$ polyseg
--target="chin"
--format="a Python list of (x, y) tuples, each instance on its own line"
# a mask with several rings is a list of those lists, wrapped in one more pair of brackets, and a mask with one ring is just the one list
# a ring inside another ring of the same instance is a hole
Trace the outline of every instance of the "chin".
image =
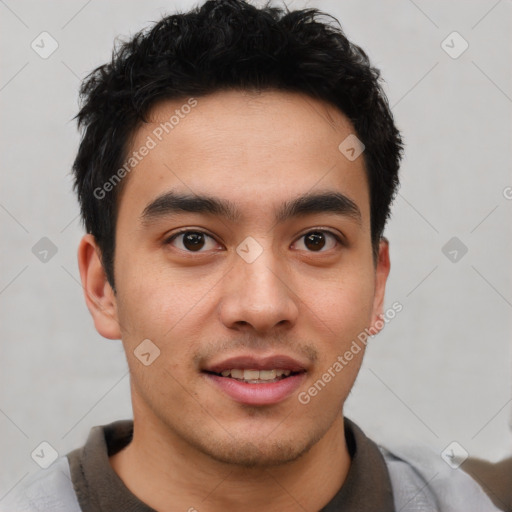
[(291, 463), (299, 459), (310, 450), (318, 440), (317, 438), (301, 439), (287, 437), (286, 439), (278, 440), (261, 439), (261, 440), (254, 439), (250, 440), (233, 436), (228, 439), (220, 440), (212, 445), (212, 443), (198, 447), (203, 453), (212, 459), (222, 463), (253, 469), (266, 469)]

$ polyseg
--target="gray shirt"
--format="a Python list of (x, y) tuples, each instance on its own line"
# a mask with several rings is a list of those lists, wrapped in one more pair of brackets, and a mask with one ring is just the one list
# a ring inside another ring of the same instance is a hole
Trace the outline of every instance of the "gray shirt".
[[(461, 470), (453, 470), (444, 463), (439, 455), (414, 448), (404, 447), (390, 451), (376, 445), (351, 420), (345, 419), (345, 434), (351, 459), (351, 464), (346, 480), (336, 495), (320, 512), (354, 511), (361, 512), (435, 512), (493, 512), (497, 510), (474, 481)], [(129, 419), (102, 426), (93, 427), (84, 446), (59, 459), (48, 469), (38, 472), (20, 487), (15, 489), (0, 502), (0, 512), (156, 512), (132, 493), (114, 471), (109, 462), (109, 457), (127, 445), (131, 440), (133, 432), (133, 422)]]

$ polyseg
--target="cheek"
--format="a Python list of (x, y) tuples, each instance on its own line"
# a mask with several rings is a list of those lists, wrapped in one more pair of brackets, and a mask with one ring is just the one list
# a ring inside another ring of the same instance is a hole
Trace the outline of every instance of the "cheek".
[(366, 271), (360, 271), (356, 268), (348, 269), (339, 275), (323, 282), (321, 294), (318, 290), (313, 294), (310, 287), (304, 290), (304, 297), (310, 297), (304, 302), (325, 325), (330, 327), (335, 334), (341, 334), (343, 339), (347, 334), (354, 334), (354, 330), (364, 329), (370, 324), (374, 294), (374, 275)]
[[(178, 281), (169, 279), (166, 275), (167, 268), (163, 261), (159, 262), (149, 254), (139, 250), (119, 244), (117, 251), (118, 255), (116, 261), (116, 285), (120, 301), (120, 305), (125, 317), (132, 318), (137, 318), (137, 324), (154, 324), (155, 320), (159, 320), (168, 316), (168, 312), (176, 307), (186, 308), (186, 294)], [(176, 311), (176, 315), (180, 313)]]
[[(122, 279), (118, 279), (118, 315), (121, 323), (122, 339), (128, 353), (132, 353), (141, 341), (149, 338), (160, 350), (169, 370), (174, 365), (190, 364), (196, 345), (201, 338), (200, 333), (202, 322), (197, 321), (198, 317), (204, 316), (207, 309), (211, 307), (209, 294), (205, 292), (213, 286), (205, 286), (204, 280), (190, 280), (188, 276), (170, 275), (165, 266), (151, 265), (133, 261), (133, 265), (124, 265), (124, 273), (118, 272)], [(201, 285), (192, 285), (199, 281)]]

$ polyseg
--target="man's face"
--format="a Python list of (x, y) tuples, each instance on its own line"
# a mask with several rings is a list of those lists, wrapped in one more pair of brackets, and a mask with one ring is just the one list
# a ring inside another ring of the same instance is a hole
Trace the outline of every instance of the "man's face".
[[(349, 348), (353, 340), (378, 318), (385, 283), (387, 246), (381, 246), (381, 260), (375, 268), (371, 248), (369, 192), (362, 156), (350, 162), (337, 147), (355, 129), (336, 108), (299, 94), (276, 92), (253, 94), (232, 91), (218, 93), (199, 99), (169, 132), (158, 138), (160, 122), (168, 121), (187, 101), (163, 102), (152, 110), (149, 123), (143, 124), (136, 133), (129, 152), (136, 151), (152, 139), (157, 143), (127, 177), (120, 199), (115, 251), (116, 315), (130, 368), (135, 422), (148, 423), (169, 438), (217, 460), (245, 465), (267, 466), (297, 459), (333, 428), (339, 428), (343, 404), (353, 384), (361, 362), (362, 350), (305, 405), (298, 400), (299, 394), (312, 386)], [(144, 365), (134, 352), (144, 339), (145, 362), (160, 354), (151, 364)]]

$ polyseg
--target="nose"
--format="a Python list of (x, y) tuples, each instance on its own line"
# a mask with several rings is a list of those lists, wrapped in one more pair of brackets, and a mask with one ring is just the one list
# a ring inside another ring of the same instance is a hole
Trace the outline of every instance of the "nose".
[(236, 256), (233, 268), (226, 277), (220, 304), (220, 317), (225, 326), (231, 329), (252, 329), (260, 334), (267, 333), (275, 329), (288, 329), (296, 323), (298, 316), (298, 306), (299, 300), (293, 289), (288, 273), (281, 270), (283, 266), (277, 259), (270, 248), (266, 248), (258, 258), (251, 264)]

